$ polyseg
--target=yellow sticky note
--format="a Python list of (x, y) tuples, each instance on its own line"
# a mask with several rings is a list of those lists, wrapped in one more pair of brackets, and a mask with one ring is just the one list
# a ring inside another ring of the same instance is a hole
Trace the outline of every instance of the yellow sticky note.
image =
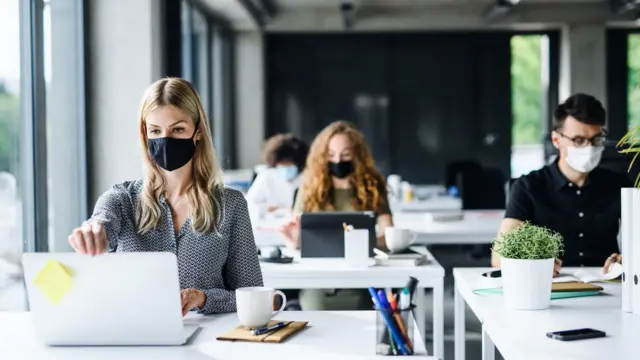
[(71, 270), (55, 260), (51, 259), (45, 265), (35, 278), (34, 282), (51, 303), (55, 305), (59, 303), (62, 299), (71, 289), (73, 285), (73, 279)]

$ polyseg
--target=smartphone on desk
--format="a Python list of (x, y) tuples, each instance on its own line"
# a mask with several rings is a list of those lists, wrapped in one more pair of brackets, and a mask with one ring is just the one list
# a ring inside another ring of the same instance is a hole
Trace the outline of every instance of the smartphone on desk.
[(551, 332), (547, 333), (547, 337), (558, 340), (563, 341), (569, 341), (587, 339), (606, 337), (606, 333), (602, 331), (589, 328), (583, 328), (579, 329), (561, 331)]

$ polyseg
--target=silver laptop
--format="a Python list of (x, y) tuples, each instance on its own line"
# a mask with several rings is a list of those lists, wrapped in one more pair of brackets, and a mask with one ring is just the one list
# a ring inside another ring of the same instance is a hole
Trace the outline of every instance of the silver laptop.
[(24, 275), (35, 332), (40, 341), (47, 345), (90, 346), (169, 345), (184, 345), (198, 330), (198, 326), (187, 326), (183, 324), (176, 255), (164, 252), (149, 252), (145, 253), (112, 253), (93, 257), (72, 253), (23, 253)]

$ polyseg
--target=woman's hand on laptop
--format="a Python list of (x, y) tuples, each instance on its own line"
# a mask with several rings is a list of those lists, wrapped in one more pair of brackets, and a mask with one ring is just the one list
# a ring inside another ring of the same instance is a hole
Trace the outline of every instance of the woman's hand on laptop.
[(74, 229), (70, 236), (68, 237), (68, 241), (71, 247), (78, 253), (90, 255), (98, 255), (107, 251), (107, 241), (105, 232), (103, 226), (100, 222), (96, 222), (90, 223), (85, 221), (81, 227)]
[(203, 291), (196, 289), (191, 288), (187, 289), (181, 290), (182, 314), (184, 317), (192, 308), (196, 307), (200, 308), (204, 307), (206, 300), (206, 296)]

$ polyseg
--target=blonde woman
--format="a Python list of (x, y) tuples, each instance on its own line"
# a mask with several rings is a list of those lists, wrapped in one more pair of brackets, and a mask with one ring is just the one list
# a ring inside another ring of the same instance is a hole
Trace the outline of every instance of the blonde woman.
[(98, 199), (92, 217), (69, 236), (69, 243), (77, 252), (90, 255), (112, 252), (168, 251), (177, 254), (183, 315), (192, 309), (205, 314), (236, 311), (234, 290), (239, 287), (262, 286), (263, 282), (246, 201), (241, 193), (223, 186), (221, 169), (216, 157), (207, 120), (199, 96), (189, 82), (178, 78), (165, 78), (151, 85), (144, 94), (139, 119), (139, 131), (146, 174), (142, 179), (115, 185)]

